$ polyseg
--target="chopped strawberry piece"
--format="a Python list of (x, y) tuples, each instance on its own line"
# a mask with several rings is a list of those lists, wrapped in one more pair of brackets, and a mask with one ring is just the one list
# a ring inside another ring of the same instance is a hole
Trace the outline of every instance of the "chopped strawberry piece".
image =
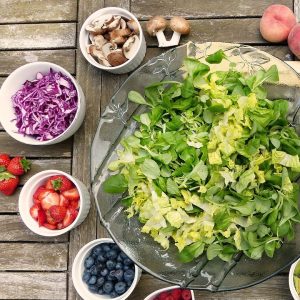
[(59, 205), (60, 199), (59, 194), (52, 190), (47, 190), (42, 192), (41, 192), (38, 198), (40, 200), (42, 208), (45, 210), (48, 210), (51, 206), (58, 205)]
[(67, 210), (66, 208), (62, 206), (54, 205), (55, 206), (51, 206), (49, 210), (50, 214), (50, 215), (57, 223), (63, 221), (64, 218), (66, 214)]
[(56, 228), (56, 225), (48, 224), (49, 223), (45, 223), (42, 225), (48, 229), (53, 230), (57, 229)]
[(174, 289), (170, 291), (170, 293), (174, 299), (175, 300), (180, 300), (181, 298), (181, 291), (178, 287), (178, 289)]
[(44, 211), (45, 210), (40, 209), (38, 212), (38, 218), (37, 218), (39, 226), (43, 226), (44, 223), (46, 223), (46, 215)]
[(60, 230), (64, 228), (62, 223), (58, 223), (57, 225), (57, 229)]
[(79, 200), (72, 200), (74, 201), (70, 201), (69, 207), (73, 208), (74, 209), (78, 209), (79, 207)]
[(165, 299), (166, 300), (175, 300), (175, 299), (172, 295), (168, 295)]
[(56, 225), (58, 222), (50, 215), (50, 211), (48, 210), (46, 211), (47, 223), (48, 223), (52, 225)]
[(161, 300), (165, 300), (167, 296), (168, 298), (169, 294), (168, 292), (163, 292), (159, 294), (158, 299)]
[(30, 215), (31, 215), (33, 219), (38, 220), (38, 213), (40, 209), (41, 211), (41, 209), (40, 205), (36, 204), (34, 204), (30, 209)]
[(40, 188), (39, 186), (33, 195), (33, 199), (34, 203), (40, 204), (38, 203), (40, 203), (39, 196), (42, 192), (46, 191), (46, 188), (44, 186), (40, 186)]
[(181, 296), (183, 300), (190, 300), (192, 299), (191, 292), (189, 290), (185, 289), (184, 288), (181, 292)]
[(60, 195), (60, 200), (59, 205), (67, 208), (69, 206), (70, 202), (68, 199), (61, 194)]
[(51, 176), (48, 180), (46, 184), (46, 188), (51, 189), (62, 192), (72, 189), (74, 185), (73, 184), (66, 176), (62, 175), (54, 175), (56, 176)]
[(62, 193), (64, 197), (65, 196), (68, 199), (72, 201), (72, 200), (76, 201), (74, 200), (79, 200), (80, 196), (78, 191), (77, 188), (72, 188), (72, 189), (65, 191)]
[(76, 218), (78, 214), (78, 211), (73, 209), (74, 208), (68, 208), (65, 217), (62, 223), (64, 228), (67, 227), (73, 223), (73, 222)]

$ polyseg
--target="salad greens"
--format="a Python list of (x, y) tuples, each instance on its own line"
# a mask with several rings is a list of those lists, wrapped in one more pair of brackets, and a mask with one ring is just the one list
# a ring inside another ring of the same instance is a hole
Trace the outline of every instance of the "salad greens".
[[(295, 182), (300, 171), (300, 139), (287, 120), (288, 102), (280, 99), (271, 101), (267, 99), (267, 94), (262, 85), (265, 81), (272, 82), (278, 81), (278, 72), (275, 65), (266, 70), (260, 70), (255, 75), (244, 74), (236, 70), (231, 64), (228, 71), (210, 71), (210, 66), (194, 58), (189, 57), (184, 60), (186, 75), (182, 82), (170, 81), (159, 82), (146, 87), (144, 96), (135, 91), (131, 91), (128, 96), (131, 101), (148, 106), (150, 110), (134, 117), (140, 126), (133, 134), (124, 138), (121, 142), (123, 149), (117, 151), (118, 159), (110, 163), (109, 169), (115, 173), (104, 182), (103, 189), (109, 193), (127, 193), (122, 202), (127, 208), (128, 218), (137, 215), (142, 225), (141, 231), (152, 236), (163, 248), (168, 249), (170, 242), (174, 242), (179, 251), (179, 258), (184, 262), (191, 261), (205, 252), (209, 260), (218, 257), (225, 261), (232, 259), (233, 255), (241, 251), (247, 256), (253, 259), (260, 259), (264, 253), (272, 258), (275, 250), (280, 247), (285, 239), (294, 239), (294, 223), (300, 221), (298, 206), (298, 186)], [(222, 50), (206, 58), (207, 63), (219, 63), (226, 57)]]

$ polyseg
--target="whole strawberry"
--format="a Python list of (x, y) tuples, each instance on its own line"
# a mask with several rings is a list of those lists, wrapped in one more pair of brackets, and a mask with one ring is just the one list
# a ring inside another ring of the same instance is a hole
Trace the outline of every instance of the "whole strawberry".
[(14, 157), (10, 162), (7, 168), (7, 171), (14, 175), (18, 176), (22, 175), (30, 169), (30, 162), (24, 157), (16, 156), (18, 157)]
[(57, 191), (63, 192), (69, 190), (73, 188), (73, 184), (66, 176), (62, 175), (54, 175), (56, 176), (52, 176), (47, 180), (46, 184), (46, 188), (49, 189), (53, 189)]
[(19, 177), (13, 175), (7, 172), (3, 172), (1, 173), (0, 174), (0, 190), (3, 194), (8, 195), (12, 195), (16, 189), (19, 183)]
[(3, 172), (8, 166), (10, 162), (10, 158), (8, 154), (3, 153), (1, 154), (0, 155), (0, 168), (3, 167), (3, 171), (2, 169)]

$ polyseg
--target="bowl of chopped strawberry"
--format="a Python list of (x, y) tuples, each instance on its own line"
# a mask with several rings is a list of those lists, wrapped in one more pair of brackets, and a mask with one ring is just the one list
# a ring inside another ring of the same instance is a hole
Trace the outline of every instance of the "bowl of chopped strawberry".
[(147, 296), (144, 300), (195, 300), (194, 292), (192, 290), (179, 288), (178, 286), (170, 286), (172, 287), (163, 288), (154, 292)]
[(76, 227), (83, 222), (89, 212), (90, 206), (90, 196), (87, 188), (82, 182), (70, 175), (62, 171), (56, 170), (47, 170), (36, 174), (27, 181), (21, 191), (19, 199), (19, 209), (20, 215), (26, 226), (35, 233), (44, 236), (58, 236)]

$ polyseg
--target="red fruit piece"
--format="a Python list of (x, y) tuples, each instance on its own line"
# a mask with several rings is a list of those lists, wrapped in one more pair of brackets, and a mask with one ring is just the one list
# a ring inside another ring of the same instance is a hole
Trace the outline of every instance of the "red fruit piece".
[(70, 201), (69, 206), (70, 207), (74, 209), (78, 209), (79, 207), (79, 200), (72, 200), (74, 201)]
[(39, 186), (33, 195), (33, 199), (34, 203), (38, 203), (38, 204), (40, 203), (39, 196), (42, 192), (46, 191), (46, 188), (44, 186), (40, 186), (40, 188)]
[(57, 225), (57, 229), (60, 230), (64, 228), (62, 223), (58, 223)]
[(190, 300), (192, 299), (191, 292), (189, 290), (183, 289), (181, 292), (181, 296), (183, 300)]
[(178, 287), (178, 289), (174, 289), (170, 291), (170, 293), (174, 299), (175, 300), (180, 300), (181, 298), (181, 291)]
[(50, 215), (50, 210), (48, 210), (45, 212), (46, 214), (47, 223), (51, 225), (57, 225), (58, 222)]
[(76, 218), (78, 214), (78, 211), (72, 208), (68, 208), (65, 217), (62, 223), (63, 224), (63, 228), (67, 227), (73, 223), (73, 222)]
[(50, 207), (55, 205), (59, 205), (60, 199), (59, 194), (52, 190), (46, 190), (42, 192), (41, 192), (38, 198), (38, 199), (41, 203), (42, 208), (45, 210), (51, 209), (50, 208)]
[(72, 201), (73, 200), (79, 200), (80, 196), (78, 191), (77, 188), (73, 188), (67, 191), (64, 191), (62, 194), (63, 196)]
[(0, 167), (3, 167), (3, 171), (2, 169), (3, 172), (8, 166), (10, 162), (10, 158), (8, 154), (6, 154), (2, 153), (1, 155), (0, 153)]
[(158, 299), (161, 300), (166, 300), (166, 299), (169, 295), (169, 293), (167, 292), (163, 292), (159, 294)]
[(66, 208), (62, 206), (54, 205), (55, 206), (51, 206), (49, 210), (50, 214), (50, 215), (57, 223), (63, 221), (63, 220), (66, 215), (67, 210)]
[(15, 176), (7, 172), (3, 172), (1, 173), (0, 174), (0, 190), (3, 194), (8, 195), (9, 195), (13, 194), (17, 187), (19, 183), (19, 177), (17, 176)]
[(168, 295), (165, 299), (166, 300), (175, 300), (175, 299), (172, 295)]
[(56, 229), (56, 225), (48, 224), (49, 223), (44, 223), (43, 226), (51, 230), (55, 230)]
[(38, 214), (41, 209), (40, 205), (38, 204), (34, 204), (30, 209), (30, 215), (31, 215), (33, 219), (38, 220)]
[(14, 157), (10, 162), (7, 168), (7, 172), (8, 171), (12, 174), (18, 176), (22, 175), (30, 169), (30, 165), (31, 163), (24, 157), (16, 156), (18, 157)]
[(39, 226), (43, 226), (44, 224), (45, 222), (46, 224), (46, 215), (44, 211), (45, 210), (40, 209), (38, 212), (38, 218), (37, 218)]
[(73, 184), (66, 176), (62, 175), (54, 175), (56, 176), (51, 176), (48, 180), (46, 184), (46, 188), (51, 189), (62, 192), (69, 190), (73, 188)]
[(60, 195), (60, 200), (59, 205), (67, 208), (69, 206), (70, 202), (68, 199), (61, 194)]

